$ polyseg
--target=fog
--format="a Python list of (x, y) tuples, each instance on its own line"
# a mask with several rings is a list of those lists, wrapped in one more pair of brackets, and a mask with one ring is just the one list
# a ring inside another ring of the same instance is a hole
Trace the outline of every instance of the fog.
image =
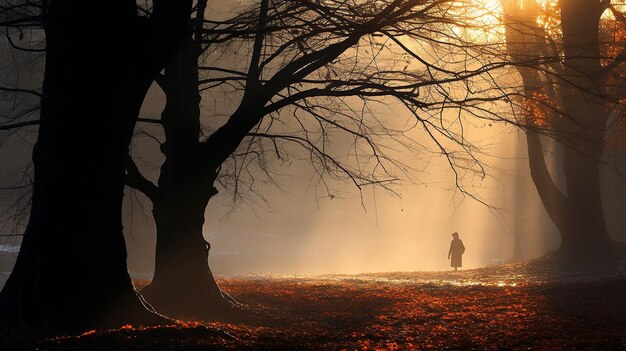
[[(222, 189), (219, 196), (211, 200), (205, 214), (204, 234), (211, 244), (210, 265), (216, 274), (305, 274), (432, 270), (450, 270), (447, 254), (453, 232), (459, 232), (467, 250), (464, 256), (464, 268), (476, 268), (508, 262), (513, 256), (515, 237), (519, 240), (521, 259), (532, 259), (557, 248), (560, 241), (541, 204), (531, 180), (527, 165), (525, 136), (514, 127), (505, 125), (489, 125), (482, 123), (466, 127), (466, 138), (480, 148), (479, 159), (487, 171), (484, 179), (472, 173), (465, 177), (463, 185), (474, 198), (462, 194), (456, 186), (453, 171), (443, 156), (430, 154), (400, 156), (403, 162), (415, 168), (413, 181), (403, 180), (393, 188), (398, 194), (392, 194), (379, 187), (364, 187), (361, 191), (349, 182), (332, 181), (330, 195), (317, 191), (311, 184), (312, 171), (303, 163), (279, 166), (280, 174), (275, 179), (282, 189), (262, 184), (261, 191), (269, 206), (256, 202), (238, 203), (234, 208), (231, 196)], [(151, 272), (155, 235), (149, 208), (142, 204), (141, 194), (130, 192), (126, 204), (126, 227), (130, 269), (139, 272)], [(156, 119), (163, 105), (163, 94), (154, 88), (143, 106), (142, 115)], [(144, 150), (145, 164), (160, 165), (160, 154)], [(158, 174), (158, 167), (147, 168), (143, 171), (155, 181)], [(395, 115), (392, 109), (381, 111), (385, 118), (407, 118)], [(150, 141), (135, 143), (136, 148), (150, 149)]]
[[(459, 232), (467, 250), (464, 256), (464, 268), (476, 268), (508, 262), (515, 254), (514, 249), (517, 240), (519, 259), (533, 259), (556, 249), (560, 240), (541, 203), (529, 174), (525, 135), (513, 126), (466, 119), (463, 136), (478, 149), (477, 157), (485, 169), (485, 178), (470, 172), (462, 175), (461, 184), (472, 196), (463, 195), (455, 184), (454, 173), (443, 156), (426, 152), (414, 155), (398, 154), (400, 161), (415, 169), (411, 180), (403, 179), (394, 186), (395, 195), (375, 186), (359, 190), (352, 183), (329, 180), (331, 192), (319, 191), (312, 183), (313, 172), (306, 163), (278, 166), (281, 175), (274, 179), (282, 189), (267, 184), (259, 186), (263, 198), (269, 205), (259, 202), (233, 204), (232, 198), (223, 188), (217, 197), (211, 200), (205, 214), (204, 236), (211, 244), (210, 265), (217, 274), (302, 274), (432, 270), (450, 270), (447, 254), (453, 232)], [(142, 197), (136, 195), (133, 215), (126, 218), (130, 269), (137, 271), (151, 271), (155, 241), (154, 227), (149, 215), (142, 216), (137, 209)], [(619, 212), (626, 201), (626, 187), (618, 175), (607, 167), (604, 172), (605, 204), (610, 234), (623, 240), (626, 223)], [(212, 97), (203, 101), (203, 118), (227, 115), (234, 106), (225, 106), (230, 97), (223, 99)], [(154, 87), (142, 108), (142, 116), (158, 118), (164, 104), (163, 93)], [(405, 111), (392, 104), (377, 111), (386, 123), (401, 123), (410, 118)], [(237, 6), (225, 6), (220, 2), (213, 3), (207, 11), (214, 18), (227, 18), (247, 2), (241, 0)], [(564, 183), (556, 162), (552, 162), (552, 175), (558, 185), (564, 190)], [(623, 171), (624, 161), (617, 157), (608, 162), (611, 168)], [(418, 143), (428, 143), (425, 135), (417, 130), (410, 136)], [(146, 164), (159, 165), (159, 156), (148, 153)], [(143, 168), (154, 181), (158, 175), (158, 168)], [(559, 148), (548, 151), (548, 161), (559, 158)], [(514, 70), (502, 78), (509, 81), (519, 79)], [(333, 140), (333, 146), (341, 149), (343, 140)], [(126, 207), (128, 214), (133, 202), (127, 200)], [(134, 147), (141, 148), (140, 141)]]
[[(464, 268), (475, 268), (504, 263), (512, 258), (516, 235), (520, 241), (520, 259), (533, 259), (556, 249), (561, 240), (544, 210), (530, 178), (525, 152), (525, 138), (515, 129), (503, 128), (492, 140), (498, 156), (490, 159), (494, 172), (476, 187), (476, 194), (484, 203), (460, 194), (453, 184), (452, 172), (441, 158), (434, 158), (422, 176), (422, 184), (404, 184), (399, 187), (400, 197), (393, 196), (380, 189), (366, 187), (361, 194), (350, 184), (345, 184), (342, 194), (334, 198), (319, 198), (307, 191), (305, 182), (294, 180), (284, 186), (293, 192), (286, 194), (275, 189), (268, 192), (267, 199), (275, 206), (272, 212), (247, 207), (239, 208), (233, 213), (227, 199), (214, 199), (206, 210), (205, 237), (212, 245), (210, 263), (213, 271), (219, 274), (263, 273), (286, 274), (348, 273), (394, 271), (450, 270), (447, 254), (452, 232), (458, 231), (467, 249), (464, 255)], [(614, 237), (623, 239), (623, 216), (607, 211), (609, 229)], [(623, 185), (612, 188), (613, 203), (625, 201), (624, 189)], [(131, 269), (150, 269), (149, 258), (141, 263), (132, 260), (135, 251), (131, 249)], [(138, 241), (145, 247), (153, 246), (154, 233)]]
[[(536, 258), (559, 247), (559, 239), (539, 200), (528, 171), (525, 135), (510, 125), (488, 125), (481, 121), (466, 126), (465, 137), (480, 149), (479, 159), (487, 171), (484, 178), (471, 174), (463, 179), (463, 185), (475, 198), (462, 194), (456, 186), (453, 171), (441, 155), (427, 153), (400, 156), (402, 162), (414, 168), (412, 180), (402, 179), (394, 187), (395, 195), (377, 187), (365, 187), (360, 190), (350, 183), (330, 180), (332, 193), (321, 192), (310, 184), (313, 174), (306, 164), (282, 165), (275, 180), (282, 189), (263, 183), (258, 190), (269, 205), (258, 202), (233, 203), (227, 191), (220, 189), (220, 195), (211, 200), (205, 214), (204, 236), (211, 244), (210, 262), (213, 272), (220, 274), (303, 274), (433, 270), (450, 270), (447, 254), (452, 232), (458, 232), (466, 247), (463, 268), (475, 268), (504, 263), (513, 257), (516, 239), (523, 259)], [(124, 212), (130, 271), (149, 273), (152, 269), (156, 234), (148, 203), (139, 193), (127, 189)], [(614, 170), (624, 171), (623, 149), (606, 159), (609, 166), (603, 171), (605, 211), (611, 235), (617, 239), (625, 239), (626, 219), (620, 213), (626, 202), (626, 186)], [(4, 143), (0, 149), (3, 183), (10, 185), (19, 184), (29, 161), (34, 130), (25, 130), (3, 138)], [(147, 177), (156, 182), (162, 158), (155, 143), (147, 138), (134, 140), (133, 151), (142, 155), (140, 167)], [(142, 117), (158, 118), (164, 105), (164, 94), (153, 86), (140, 113)], [(232, 106), (216, 107), (210, 98), (203, 101), (203, 116), (224, 114)], [(1, 237), (0, 252), (12, 255), (20, 241), (14, 237)], [(23, 194), (3, 190), (1, 206), (4, 212)], [(407, 120), (407, 116), (390, 106), (387, 110), (380, 109), (381, 118)], [(220, 1), (207, 10), (215, 17), (225, 18), (230, 15)], [(15, 233), (11, 222), (4, 222), (1, 234)], [(559, 169), (552, 168), (553, 176), (563, 190)], [(417, 130), (413, 136), (416, 142), (425, 142), (422, 135)], [(549, 155), (559, 158), (559, 149), (554, 148)], [(340, 149), (342, 141), (337, 139), (333, 144)], [(3, 264), (2, 270), (9, 270), (9, 264)]]

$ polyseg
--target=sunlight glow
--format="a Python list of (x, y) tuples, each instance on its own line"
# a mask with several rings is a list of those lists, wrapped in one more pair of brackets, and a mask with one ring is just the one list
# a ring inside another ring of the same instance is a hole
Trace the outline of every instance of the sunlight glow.
[(503, 8), (501, 0), (469, 0), (457, 3), (463, 16), (468, 17), (469, 27), (456, 30), (457, 34), (479, 43), (497, 42), (502, 40), (504, 33), (502, 19)]
[(471, 27), (457, 30), (457, 34), (466, 36), (475, 41), (486, 43), (502, 42), (504, 36), (504, 9), (507, 8), (508, 15), (523, 18), (535, 18), (537, 25), (545, 30), (548, 35), (555, 36), (560, 35), (560, 11), (558, 7), (558, 0), (467, 0), (467, 2), (459, 2), (458, 6), (463, 8), (463, 14), (470, 19)]

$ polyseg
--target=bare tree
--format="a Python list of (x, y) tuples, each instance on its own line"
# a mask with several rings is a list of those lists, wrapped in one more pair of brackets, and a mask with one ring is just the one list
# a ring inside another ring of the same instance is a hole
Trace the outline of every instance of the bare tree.
[[(126, 155), (140, 106), (150, 84), (175, 49), (185, 31), (191, 5), (190, 1), (155, 1), (152, 15), (148, 18), (138, 16), (135, 1), (122, 1), (107, 3), (57, 0), (43, 3), (42, 10), (36, 17), (44, 20), (46, 63), (38, 138), (33, 154), (34, 168), (34, 186), (30, 217), (16, 265), (0, 295), (0, 321), (3, 326), (42, 327), (46, 328), (112, 326), (128, 323), (147, 323), (163, 321), (144, 307), (135, 293), (126, 268), (126, 252), (122, 232), (121, 213)], [(5, 26), (30, 20), (26, 19), (6, 20)]]
[[(393, 184), (400, 178), (411, 178), (411, 165), (401, 162), (400, 154), (443, 154), (455, 172), (459, 189), (463, 192), (462, 174), (484, 172), (474, 155), (479, 152), (464, 137), (461, 113), (491, 121), (505, 121), (494, 107), (514, 93), (498, 89), (498, 70), (508, 65), (498, 49), (461, 38), (454, 31), (475, 26), (465, 21), (463, 4), (446, 1), (262, 1), (259, 5), (227, 21), (204, 21), (204, 28), (197, 27), (187, 46), (176, 55), (157, 82), (166, 94), (167, 103), (159, 121), (142, 120), (163, 127), (165, 142), (158, 141), (165, 157), (157, 185), (142, 175), (137, 163), (131, 159), (127, 168), (127, 184), (145, 194), (152, 203), (157, 232), (157, 247), (154, 280), (142, 293), (158, 310), (178, 315), (206, 317), (226, 306), (207, 264), (207, 246), (202, 231), (206, 206), (221, 188), (228, 191), (235, 202), (248, 197), (264, 201), (258, 185), (264, 179), (272, 183), (273, 164), (284, 165), (304, 161), (313, 172), (312, 183), (332, 197), (328, 179), (348, 181), (358, 188), (378, 186), (393, 192)], [(201, 118), (200, 97), (214, 98), (215, 117), (208, 120)], [(391, 118), (381, 115), (381, 109), (392, 105), (401, 110), (404, 115)], [(199, 23), (203, 13), (197, 12), (195, 23)], [(418, 134), (430, 141), (419, 143)]]

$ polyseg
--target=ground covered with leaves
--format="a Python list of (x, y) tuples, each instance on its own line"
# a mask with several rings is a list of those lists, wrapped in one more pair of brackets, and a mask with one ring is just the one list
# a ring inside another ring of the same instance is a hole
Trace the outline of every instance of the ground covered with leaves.
[(342, 276), (292, 277), (233, 277), (220, 279), (221, 287), (255, 313), (247, 320), (236, 322), (183, 323), (178, 325), (143, 328), (128, 326), (114, 330), (97, 330), (78, 335), (45, 338), (17, 348), (49, 350), (364, 350), (626, 350), (626, 282), (617, 267), (614, 271), (582, 273), (557, 272), (550, 270), (526, 269), (523, 264), (457, 272), (423, 273), (388, 273)]

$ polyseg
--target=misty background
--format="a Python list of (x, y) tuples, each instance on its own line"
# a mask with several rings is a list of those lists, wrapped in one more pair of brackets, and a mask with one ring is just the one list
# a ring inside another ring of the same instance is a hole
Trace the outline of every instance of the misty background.
[[(464, 183), (477, 200), (463, 194), (455, 187), (455, 175), (443, 156), (430, 154), (408, 155), (401, 161), (416, 169), (413, 180), (400, 180), (393, 189), (400, 195), (387, 192), (380, 188), (366, 187), (360, 191), (353, 184), (330, 180), (332, 193), (321, 192), (316, 188), (311, 170), (301, 164), (275, 165), (282, 172), (274, 178), (281, 188), (261, 183), (259, 191), (268, 203), (252, 202), (234, 203), (224, 190), (210, 203), (205, 213), (204, 236), (211, 243), (210, 266), (215, 274), (303, 274), (433, 270), (450, 270), (447, 254), (453, 232), (458, 232), (467, 249), (464, 258), (464, 269), (475, 268), (504, 263), (513, 256), (516, 239), (523, 259), (536, 258), (558, 247), (560, 239), (545, 212), (530, 178), (524, 134), (512, 126), (481, 122), (466, 129), (466, 138), (480, 148), (479, 158), (486, 170), (486, 178), (471, 176)], [(30, 157), (37, 127), (26, 127), (16, 131), (0, 131), (0, 239), (0, 271), (10, 271), (19, 246), (27, 214), (30, 174)], [(155, 228), (150, 215), (151, 207), (141, 193), (127, 189), (123, 213), (128, 255), (128, 264), (130, 272), (151, 272), (154, 264)], [(614, 239), (626, 240), (626, 217), (621, 213), (626, 206), (626, 183), (619, 174), (625, 172), (624, 150), (614, 150), (606, 159), (607, 166), (603, 171), (603, 196), (609, 232)], [(3, 38), (0, 43), (1, 60), (8, 63), (1, 70), (2, 80), (27, 89), (41, 86), (42, 54), (13, 52)], [(157, 143), (149, 137), (138, 135), (133, 142), (133, 154), (142, 156), (138, 160), (143, 173), (152, 181), (156, 181), (162, 159)], [(144, 103), (140, 117), (158, 119), (165, 102), (164, 94), (154, 84)], [(27, 109), (37, 102), (33, 97), (15, 98), (15, 94), (0, 93), (1, 111)], [(220, 2), (214, 2), (207, 11), (213, 18), (226, 18), (241, 5), (227, 6)], [(228, 103), (203, 96), (203, 117), (210, 118), (218, 114), (215, 104)], [(399, 110), (391, 107), (377, 111), (382, 119), (395, 118)], [(558, 168), (552, 170), (552, 175), (564, 189)], [(556, 148), (549, 153), (559, 159), (560, 151)], [(334, 141), (339, 149), (341, 141)], [(420, 142), (417, 132), (415, 142)]]

